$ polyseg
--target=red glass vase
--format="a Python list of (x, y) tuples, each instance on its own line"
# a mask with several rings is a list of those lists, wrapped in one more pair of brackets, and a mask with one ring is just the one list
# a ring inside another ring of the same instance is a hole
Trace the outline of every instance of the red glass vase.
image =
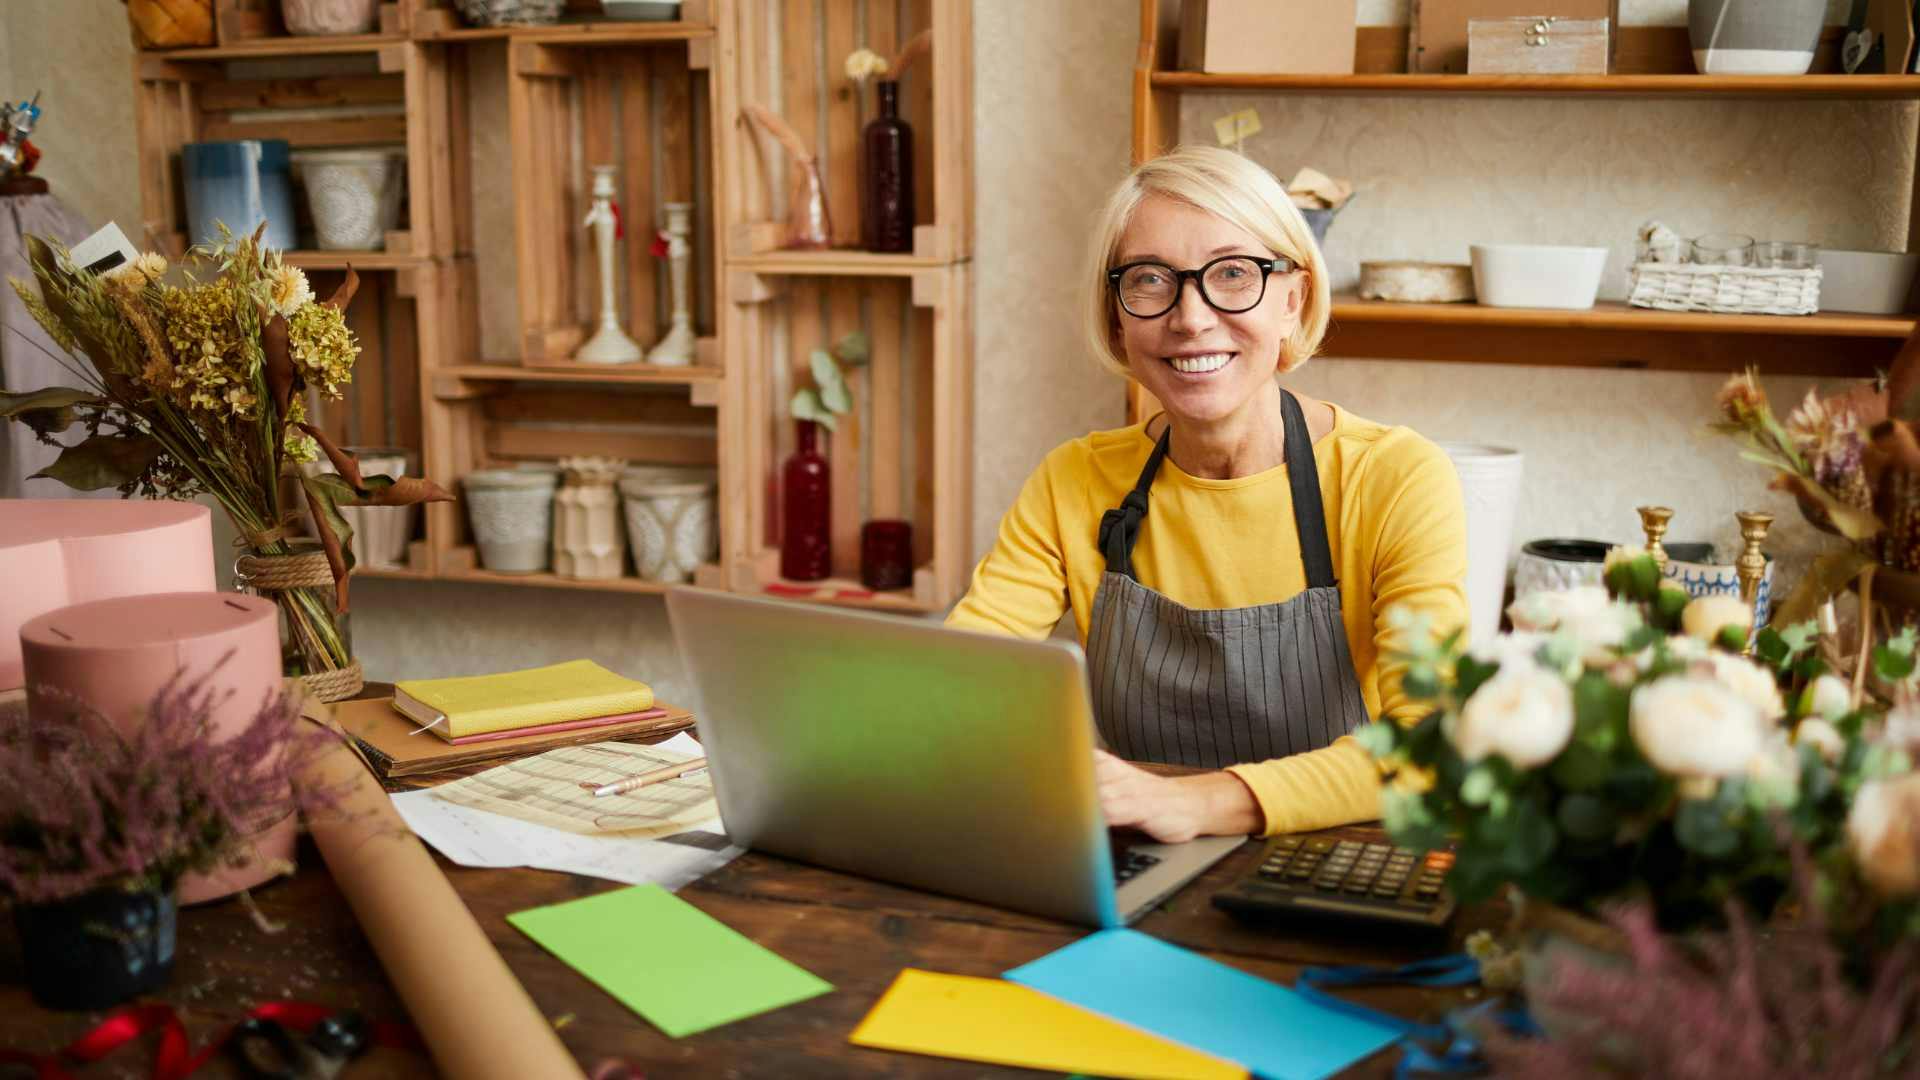
[(899, 115), (897, 81), (884, 80), (877, 83), (878, 115), (864, 128), (861, 188), (861, 244), (864, 249), (875, 252), (912, 252), (915, 220), (912, 131)]
[(781, 576), (789, 580), (812, 581), (827, 578), (831, 571), (831, 505), (829, 461), (818, 451), (816, 423), (803, 420), (797, 422), (798, 447), (784, 464), (782, 475), (783, 527), (781, 549)]

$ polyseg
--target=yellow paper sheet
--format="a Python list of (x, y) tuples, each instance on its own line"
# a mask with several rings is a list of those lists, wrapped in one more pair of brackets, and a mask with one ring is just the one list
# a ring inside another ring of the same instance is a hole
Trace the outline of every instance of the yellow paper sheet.
[(848, 1040), (856, 1045), (982, 1062), (1130, 1080), (1245, 1080), (1247, 1073), (1241, 1067), (1142, 1032), (1008, 981), (905, 969)]
[(677, 834), (718, 816), (708, 773), (654, 783), (620, 795), (595, 797), (590, 788), (691, 759), (694, 755), (658, 747), (609, 742), (562, 748), (520, 760), (432, 789), (435, 796), (462, 805), (580, 834), (617, 833), (645, 838)]

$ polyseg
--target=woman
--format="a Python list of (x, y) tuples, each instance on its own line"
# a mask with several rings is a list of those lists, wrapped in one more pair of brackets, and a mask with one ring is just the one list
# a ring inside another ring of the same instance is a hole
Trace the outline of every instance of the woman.
[[(1097, 725), (1112, 754), (1100, 752), (1097, 770), (1106, 820), (1175, 843), (1198, 835), (1265, 834), (1325, 827), (1378, 816), (1380, 773), (1349, 733), (1374, 715), (1405, 721), (1419, 710), (1400, 692), (1390, 612), (1402, 606), (1426, 614), (1441, 631), (1464, 625), (1465, 524), (1457, 477), (1441, 451), (1411, 430), (1384, 426), (1283, 388), (1278, 378), (1313, 356), (1328, 322), (1330, 295), (1324, 263), (1303, 220), (1274, 176), (1236, 153), (1185, 146), (1136, 168), (1107, 201), (1093, 242), (1085, 327), (1097, 357), (1156, 396), (1165, 411), (1142, 424), (1088, 435), (1056, 448), (1028, 480), (949, 624), (1032, 638), (1046, 637), (1069, 609), (1086, 646)], [(1216, 771), (1165, 779), (1128, 765), (1122, 758), (1203, 766)]]

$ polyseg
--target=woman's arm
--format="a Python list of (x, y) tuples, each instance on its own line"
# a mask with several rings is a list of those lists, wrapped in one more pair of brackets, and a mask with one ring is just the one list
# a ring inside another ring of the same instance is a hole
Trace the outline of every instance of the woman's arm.
[(1002, 520), (994, 547), (976, 568), (968, 591), (946, 618), (949, 626), (1032, 639), (1047, 638), (1068, 608), (1067, 577), (1049, 458), (1029, 476), (1016, 500)]

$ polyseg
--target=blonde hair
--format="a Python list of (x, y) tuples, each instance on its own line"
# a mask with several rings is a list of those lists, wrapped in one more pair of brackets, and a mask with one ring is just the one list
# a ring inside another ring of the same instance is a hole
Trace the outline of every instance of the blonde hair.
[(1330, 314), (1331, 296), (1324, 261), (1306, 222), (1278, 180), (1266, 169), (1237, 153), (1225, 149), (1198, 145), (1184, 145), (1135, 167), (1110, 195), (1098, 218), (1089, 251), (1083, 313), (1083, 331), (1097, 361), (1122, 377), (1131, 377), (1125, 356), (1115, 345), (1116, 312), (1107, 276), (1122, 235), (1139, 205), (1148, 195), (1158, 195), (1193, 205), (1247, 231), (1271, 251), (1292, 260), (1308, 277), (1297, 326), (1283, 346), (1278, 371), (1291, 371), (1310, 359), (1320, 346)]

